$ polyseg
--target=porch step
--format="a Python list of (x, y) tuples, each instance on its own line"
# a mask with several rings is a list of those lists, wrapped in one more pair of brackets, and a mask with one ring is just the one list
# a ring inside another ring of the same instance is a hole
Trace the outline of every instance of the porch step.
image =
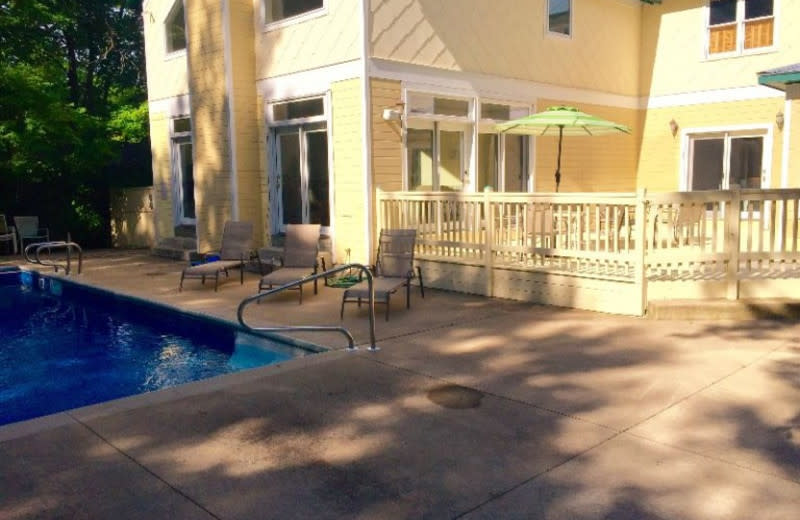
[(151, 254), (160, 257), (188, 261), (190, 253), (197, 251), (197, 243), (195, 238), (178, 236), (176, 237), (169, 237), (161, 239), (157, 245), (151, 250)]
[(196, 225), (179, 225), (174, 228), (174, 232), (176, 237), (180, 237), (191, 238), (196, 239)]
[(649, 302), (646, 315), (648, 319), (667, 320), (729, 320), (736, 321), (762, 319), (773, 320), (800, 321), (800, 300), (788, 299), (764, 299), (732, 300), (713, 299), (709, 300), (675, 300), (653, 301)]

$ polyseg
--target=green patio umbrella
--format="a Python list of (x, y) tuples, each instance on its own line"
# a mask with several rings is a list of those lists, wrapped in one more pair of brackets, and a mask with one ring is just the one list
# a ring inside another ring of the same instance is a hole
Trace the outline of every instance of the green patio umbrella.
[(559, 136), (558, 146), (557, 167), (555, 174), (556, 192), (558, 190), (561, 178), (560, 165), (563, 136), (587, 136), (604, 135), (621, 132), (630, 134), (630, 129), (626, 126), (609, 121), (584, 113), (573, 107), (565, 106), (553, 106), (544, 111), (518, 119), (499, 124), (495, 127), (499, 131), (505, 133), (544, 136)]

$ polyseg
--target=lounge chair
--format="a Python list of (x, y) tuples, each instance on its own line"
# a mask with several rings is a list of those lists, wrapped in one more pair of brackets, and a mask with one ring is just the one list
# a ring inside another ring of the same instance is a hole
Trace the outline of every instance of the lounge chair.
[[(385, 229), (380, 233), (376, 264), (373, 270), (373, 286), (375, 303), (386, 304), (385, 319), (389, 321), (390, 297), (401, 287), (406, 286), (406, 307), (410, 309), (410, 294), (411, 280), (415, 277), (414, 260), (414, 250), (416, 238), (416, 229)], [(343, 295), (340, 314), (343, 319), (344, 305), (349, 302), (357, 302), (360, 307), (362, 300), (369, 299), (369, 288), (367, 280), (363, 280), (350, 288), (345, 290)], [(424, 288), (421, 270), (418, 266), (415, 271), (418, 275), (421, 295), (424, 299)]]
[(24, 251), (26, 241), (30, 243), (46, 242), (50, 241), (49, 231), (48, 228), (39, 228), (39, 216), (15, 216), (14, 221), (20, 245), (20, 251)]
[(253, 224), (249, 222), (229, 221), (224, 226), (220, 251), (205, 253), (205, 258), (209, 258), (213, 255), (219, 256), (219, 260), (204, 263), (186, 268), (182, 272), (179, 288), (180, 293), (185, 278), (200, 278), (204, 285), (206, 278), (214, 277), (215, 281), (214, 291), (217, 292), (220, 273), (224, 273), (228, 278), (228, 269), (235, 268), (240, 268), (240, 283), (243, 284), (244, 268), (245, 261), (249, 259), (253, 241)]
[[(318, 266), (320, 230), (320, 224), (289, 224), (287, 226), (284, 250), (280, 260), (280, 267), (268, 274), (262, 277), (259, 283), (259, 292), (300, 280), (316, 273)], [(303, 283), (295, 287), (299, 292), (299, 303), (302, 304), (303, 294)], [(317, 280), (314, 280), (314, 293), (317, 294), (318, 289)]]
[(7, 224), (6, 218), (4, 214), (0, 214), (0, 243), (11, 243), (11, 250), (15, 255), (17, 252), (17, 238), (15, 229), (12, 225), (10, 228)]

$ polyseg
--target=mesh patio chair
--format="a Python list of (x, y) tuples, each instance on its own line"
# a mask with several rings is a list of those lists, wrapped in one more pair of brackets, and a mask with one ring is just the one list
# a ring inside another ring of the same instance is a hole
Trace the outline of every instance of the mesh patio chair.
[[(320, 231), (321, 226), (317, 224), (288, 224), (286, 232), (286, 236), (283, 254), (279, 260), (280, 267), (268, 274), (262, 277), (259, 283), (259, 292), (300, 280), (316, 273), (318, 266)], [(303, 283), (295, 287), (299, 292), (299, 304), (302, 304), (303, 294)], [(317, 280), (314, 280), (314, 295), (318, 292)]]
[(15, 255), (17, 252), (17, 238), (15, 229), (12, 225), (10, 228), (7, 224), (6, 218), (4, 214), (0, 214), (0, 243), (9, 244), (11, 245), (10, 249)]
[[(415, 278), (414, 257), (414, 251), (416, 239), (416, 229), (384, 229), (380, 233), (376, 264), (374, 270), (373, 284), (375, 303), (386, 304), (385, 319), (389, 321), (390, 301), (391, 295), (404, 285), (406, 288), (406, 307), (410, 309), (410, 296), (411, 280)], [(340, 320), (343, 316), (345, 303), (357, 302), (360, 307), (362, 300), (369, 299), (369, 288), (367, 280), (363, 280), (350, 288), (345, 290), (343, 295), (340, 313)], [(424, 286), (420, 267), (416, 267), (416, 271), (419, 281), (421, 295), (424, 299)]]
[(215, 277), (215, 293), (218, 288), (220, 274), (224, 273), (228, 277), (228, 269), (235, 268), (240, 268), (240, 283), (243, 284), (245, 260), (249, 260), (253, 242), (253, 223), (243, 221), (230, 221), (225, 224), (223, 231), (220, 252), (209, 252), (204, 254), (206, 259), (214, 255), (219, 256), (219, 260), (188, 267), (182, 271), (179, 289), (179, 293), (182, 289), (184, 279), (191, 278), (199, 278), (204, 285), (206, 278)]
[(47, 242), (50, 240), (48, 228), (39, 228), (39, 216), (16, 216), (14, 219), (16, 230), (20, 245), (20, 252), (25, 251), (25, 242), (32, 243)]

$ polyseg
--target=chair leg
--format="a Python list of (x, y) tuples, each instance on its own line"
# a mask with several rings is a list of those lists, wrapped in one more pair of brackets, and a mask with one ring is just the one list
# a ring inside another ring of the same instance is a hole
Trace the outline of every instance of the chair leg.
[(185, 275), (185, 271), (182, 271), (181, 277), (179, 285), (179, 292), (182, 292), (182, 286), (184, 281)]
[(218, 270), (215, 275), (215, 284), (214, 291), (217, 292), (218, 286), (219, 276), (220, 272)]
[(418, 265), (417, 267), (417, 271), (419, 279), (420, 289), (422, 298), (424, 298), (424, 286), (422, 274), (421, 269)]
[(406, 299), (407, 309), (410, 309), (410, 294), (411, 290), (410, 285), (410, 278), (408, 278), (406, 284)]
[(240, 285), (243, 285), (244, 277), (244, 264), (243, 262), (240, 266)]
[(386, 305), (385, 316), (385, 321), (389, 322), (390, 302), (390, 294), (387, 293), (385, 307)]
[(299, 304), (302, 305), (303, 295), (303, 284), (301, 284), (298, 286), (299, 292)]

